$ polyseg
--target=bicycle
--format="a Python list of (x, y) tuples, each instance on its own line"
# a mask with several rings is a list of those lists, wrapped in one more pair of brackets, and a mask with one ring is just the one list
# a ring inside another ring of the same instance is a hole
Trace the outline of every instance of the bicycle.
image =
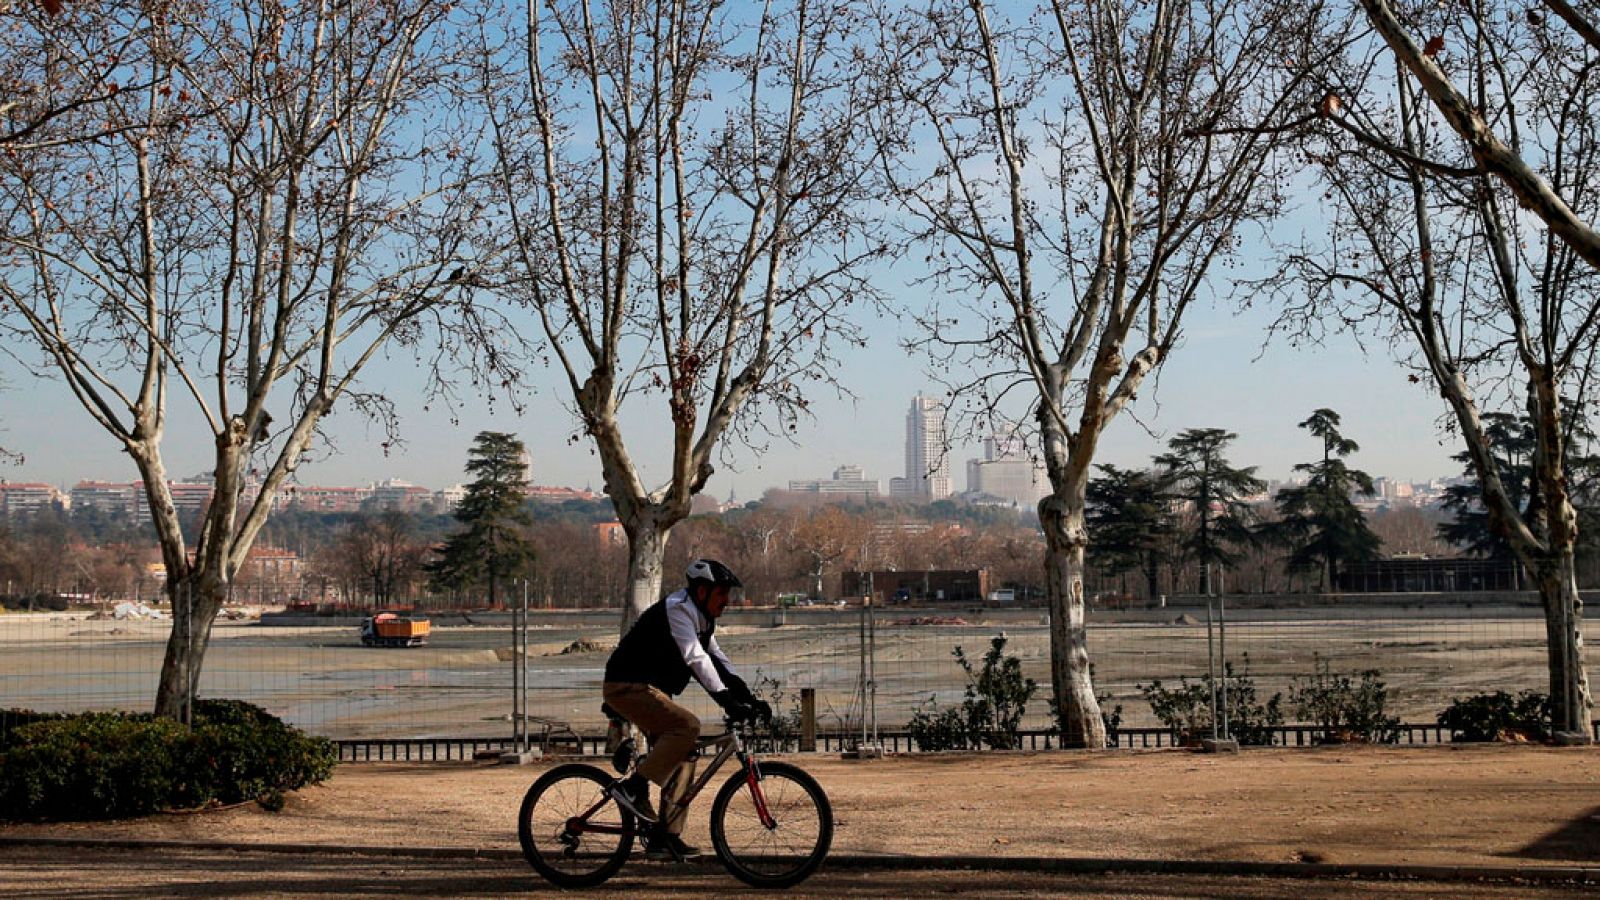
[[(800, 768), (780, 761), (761, 762), (746, 747), (739, 720), (724, 717), (725, 733), (697, 741), (697, 756), (715, 748), (716, 756), (690, 787), (680, 804), (688, 807), (729, 759), (738, 758), (739, 767), (718, 790), (710, 811), (710, 833), (715, 854), (734, 877), (756, 888), (786, 888), (799, 883), (815, 872), (829, 852), (833, 830), (832, 808), (822, 787)], [(555, 767), (536, 780), (525, 795), (519, 812), (518, 831), (524, 855), (535, 870), (552, 883), (565, 888), (595, 887), (616, 874), (627, 861), (635, 840), (657, 824), (657, 819), (640, 813), (619, 787), (638, 765), (629, 739), (612, 759), (618, 778), (593, 765), (572, 762)]]

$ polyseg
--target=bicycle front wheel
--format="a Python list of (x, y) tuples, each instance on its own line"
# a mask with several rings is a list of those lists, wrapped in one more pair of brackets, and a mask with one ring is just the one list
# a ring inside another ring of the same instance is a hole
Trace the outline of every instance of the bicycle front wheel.
[(758, 763), (761, 778), (752, 785), (746, 770), (734, 773), (717, 793), (711, 812), (711, 834), (714, 850), (732, 875), (751, 886), (762, 888), (785, 888), (803, 881), (819, 867), (830, 849), (833, 830), (833, 814), (826, 793), (812, 777), (795, 766), (779, 762)]
[(553, 768), (538, 779), (527, 791), (519, 812), (518, 831), (523, 852), (531, 866), (552, 883), (567, 889), (597, 886), (615, 874), (627, 860), (632, 847), (635, 824), (634, 816), (607, 794), (605, 788), (613, 779), (597, 767), (581, 764), (567, 764)]

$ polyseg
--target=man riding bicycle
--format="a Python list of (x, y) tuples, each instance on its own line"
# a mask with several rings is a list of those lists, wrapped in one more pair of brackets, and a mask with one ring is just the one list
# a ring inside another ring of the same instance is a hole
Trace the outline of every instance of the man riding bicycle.
[(656, 832), (646, 837), (646, 855), (688, 857), (700, 852), (680, 839), (688, 808), (679, 801), (693, 781), (694, 763), (690, 758), (700, 734), (700, 721), (692, 712), (673, 701), (693, 676), (732, 719), (771, 718), (771, 706), (755, 697), (715, 641), (715, 623), (743, 583), (728, 567), (712, 559), (696, 559), (686, 569), (687, 586), (647, 609), (630, 628), (608, 660), (603, 683), (604, 703), (642, 731), (649, 740), (649, 750), (634, 776), (620, 784), (621, 800), (642, 814), (654, 817), (648, 801), (648, 783), (660, 785), (662, 814)]

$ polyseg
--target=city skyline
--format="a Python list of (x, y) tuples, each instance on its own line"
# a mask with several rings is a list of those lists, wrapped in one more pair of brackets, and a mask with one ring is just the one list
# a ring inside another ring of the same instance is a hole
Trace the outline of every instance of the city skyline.
[[(464, 491), (463, 483), (417, 484), (393, 477), (355, 484), (295, 482), (285, 487), (274, 502), (278, 510), (299, 503), (303, 507), (345, 510), (345, 504), (307, 503), (305, 498), (327, 492), (349, 492), (360, 497), (378, 499), (414, 495), (437, 501), (459, 497)], [(85, 505), (122, 508), (143, 514), (145, 499), (127, 492), (136, 491), (143, 482), (80, 478), (61, 483), (19, 480), (0, 477), (0, 491), (45, 488), (66, 500), (69, 508)], [(894, 498), (883, 488), (882, 477), (871, 477), (861, 465), (846, 464), (834, 468), (829, 477), (790, 479), (786, 487), (770, 483), (749, 499), (756, 499), (768, 492), (813, 493), (836, 499), (929, 499), (933, 498)], [(1437, 488), (1462, 480), (1459, 473), (1412, 479), (1371, 472), (1377, 490), (1368, 504), (1422, 497), (1435, 500), (1425, 488)], [(530, 497), (555, 501), (570, 499), (601, 500), (604, 495), (585, 486), (530, 482), (527, 491)], [(999, 442), (985, 439), (985, 457), (967, 460), (968, 481), (948, 496), (957, 498), (981, 492), (971, 479), (974, 464), (1016, 461), (1031, 464), (1031, 460), (1016, 460), (993, 449)], [(169, 480), (175, 488), (192, 489), (211, 485), (208, 475), (199, 473)], [(1269, 497), (1281, 487), (1306, 483), (1303, 475), (1279, 479), (1266, 479), (1269, 488), (1259, 497)], [(197, 505), (193, 489), (173, 494), (180, 508)], [(6, 504), (0, 497), (0, 511)]]

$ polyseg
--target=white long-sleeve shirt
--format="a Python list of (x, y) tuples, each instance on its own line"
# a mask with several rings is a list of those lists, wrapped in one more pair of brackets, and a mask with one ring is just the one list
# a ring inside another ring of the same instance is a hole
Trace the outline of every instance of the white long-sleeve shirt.
[[(714, 634), (710, 634), (713, 624), (692, 600), (687, 590), (680, 590), (666, 597), (666, 616), (670, 632), (692, 674), (709, 693), (716, 693), (727, 689), (713, 662), (713, 657), (731, 674), (737, 674), (731, 662), (719, 647)], [(703, 647), (701, 642), (702, 634), (708, 637)]]

